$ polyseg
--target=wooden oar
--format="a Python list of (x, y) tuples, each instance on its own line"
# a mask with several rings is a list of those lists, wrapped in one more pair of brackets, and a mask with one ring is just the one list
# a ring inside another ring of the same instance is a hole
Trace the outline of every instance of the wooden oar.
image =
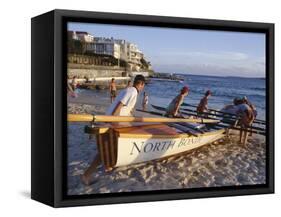
[(166, 111), (166, 108), (158, 106), (151, 104), (151, 106), (155, 109), (162, 111)]
[[(264, 135), (265, 133), (265, 129), (263, 128), (261, 128), (253, 126), (250, 128), (257, 130), (256, 133), (259, 134)], [(226, 120), (228, 119), (225, 119), (221, 120), (216, 120), (226, 124), (232, 124), (235, 120), (236, 119)], [(165, 108), (158, 106), (154, 105), (150, 105), (154, 108), (158, 110), (165, 111)], [(190, 115), (194, 115), (198, 117), (198, 115), (193, 113), (197, 112), (193, 110), (189, 110), (192, 112), (194, 112), (192, 113), (184, 112), (181, 113), (183, 114)], [(229, 127), (228, 125), (228, 128), (235, 129), (237, 130), (241, 128), (232, 128), (234, 127), (230, 125)], [(250, 131), (254, 132), (255, 131), (249, 130), (250, 133)]]
[[(213, 109), (208, 108), (209, 111), (213, 111), (217, 113), (219, 113), (224, 115), (237, 116), (235, 114), (224, 112)], [(187, 106), (197, 108), (197, 106), (193, 105), (183, 102), (182, 105), (183, 106)]]
[[(256, 134), (263, 135), (264, 135), (265, 137), (266, 133), (265, 131), (253, 130), (249, 129), (251, 128), (242, 129), (237, 127), (231, 126), (228, 127), (227, 128), (240, 131), (242, 130), (247, 132)], [(218, 126), (226, 127), (225, 125), (218, 124)]]
[(188, 125), (188, 123), (178, 123), (178, 125), (185, 126), (183, 127), (189, 128), (195, 131), (200, 133), (201, 134), (205, 133), (204, 132), (204, 131), (195, 127)]
[(143, 117), (123, 116), (115, 116), (99, 115), (79, 114), (68, 114), (68, 121), (71, 122), (142, 122), (151, 123), (158, 122), (162, 123), (175, 122), (179, 122), (200, 123), (216, 123), (220, 121), (208, 119), (194, 119), (188, 118), (190, 119), (178, 118), (168, 118), (162, 117), (164, 118), (158, 117)]
[[(237, 115), (235, 114), (224, 112), (213, 109), (208, 109), (209, 111), (213, 111), (222, 115), (225, 115), (237, 117)], [(254, 122), (260, 124), (266, 124), (266, 121), (258, 119), (255, 119)], [(187, 106), (197, 108), (197, 106), (186, 103), (182, 103), (183, 106)], [(214, 115), (216, 114), (211, 114)]]
[[(231, 119), (225, 118), (221, 120), (222, 123), (231, 124), (232, 124), (238, 119)], [(266, 129), (261, 127), (251, 126), (251, 128), (256, 130), (265, 131)], [(183, 114), (190, 115), (194, 115), (193, 113), (183, 112)], [(207, 115), (211, 113), (204, 113), (206, 112), (202, 113), (203, 114), (207, 114)], [(190, 110), (188, 111), (194, 112), (196, 111)], [(198, 116), (197, 114), (196, 116)]]
[[(219, 117), (220, 118), (224, 118), (220, 121), (226, 123), (231, 123), (236, 121), (239, 117), (234, 115), (231, 117), (227, 117), (223, 115), (216, 115), (211, 113), (205, 112), (203, 112), (202, 115), (213, 116)], [(180, 109), (181, 111), (185, 111), (197, 113), (197, 111), (191, 109), (187, 109), (183, 108), (185, 109)], [(253, 129), (255, 129), (255, 128), (259, 130), (264, 128), (254, 127), (253, 125)], [(196, 114), (190, 114), (185, 112), (181, 112), (184, 114), (194, 115)], [(262, 124), (256, 121), (254, 121), (254, 123), (258, 124)], [(210, 119), (217, 119), (215, 118), (207, 117)], [(197, 114), (196, 116), (198, 116)]]
[(198, 137), (198, 134), (194, 133), (185, 127), (181, 125), (180, 125), (177, 123), (167, 123), (168, 126), (173, 127), (185, 133), (189, 134), (193, 136)]
[[(188, 125), (187, 124), (189, 123), (179, 123), (177, 124), (182, 125), (191, 129), (202, 134), (203, 132), (204, 134), (204, 131), (195, 127)], [(136, 109), (136, 111), (138, 111), (150, 114), (161, 116), (163, 116), (163, 113), (151, 111), (147, 111), (139, 109)]]
[[(265, 135), (265, 130), (267, 129), (263, 128), (254, 126), (250, 126), (252, 127), (249, 127), (249, 129), (256, 130), (259, 132), (264, 133)], [(232, 129), (233, 122), (234, 123), (232, 119), (232, 121), (226, 120), (222, 120), (219, 122), (225, 124), (229, 125), (227, 127), (231, 129)], [(182, 114), (193, 115), (195, 114), (185, 112), (185, 113)], [(233, 128), (233, 129), (237, 129), (235, 128)], [(256, 133), (259, 134), (261, 133)], [(239, 127), (238, 129), (240, 129)]]
[[(181, 115), (182, 114), (189, 115), (198, 116), (198, 119), (199, 118), (203, 118), (201, 117), (200, 117), (197, 115), (197, 112), (196, 111), (190, 110), (190, 111), (195, 113), (191, 114), (186, 112), (182, 112), (184, 111), (180, 110)], [(151, 105), (154, 109), (162, 111), (166, 111), (167, 110), (163, 107), (157, 106), (155, 105)], [(219, 120), (215, 118), (208, 117), (208, 119), (215, 120), (219, 122), (221, 120)]]
[(161, 116), (164, 116), (164, 114), (157, 112), (152, 111), (148, 111), (140, 109), (136, 109), (136, 111), (137, 111), (150, 114)]

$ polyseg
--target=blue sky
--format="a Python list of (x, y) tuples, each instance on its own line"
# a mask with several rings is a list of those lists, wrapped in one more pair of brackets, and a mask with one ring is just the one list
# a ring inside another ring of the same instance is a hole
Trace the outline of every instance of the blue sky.
[(112, 37), (118, 39), (124, 39), (132, 43), (137, 44), (139, 49), (143, 52), (147, 60), (151, 62), (152, 66), (155, 71), (164, 72), (194, 74), (206, 75), (227, 76), (258, 77), (265, 77), (265, 34), (261, 33), (249, 33), (235, 32), (199, 30), (150, 27), (146, 27), (119, 25), (84, 23), (72, 23), (68, 23), (68, 30), (81, 31), (86, 31), (97, 37)]

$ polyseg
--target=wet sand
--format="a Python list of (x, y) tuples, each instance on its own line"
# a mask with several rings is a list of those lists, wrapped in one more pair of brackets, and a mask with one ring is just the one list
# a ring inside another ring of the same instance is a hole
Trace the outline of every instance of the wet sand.
[[(237, 133), (233, 132), (229, 139), (224, 139), (191, 151), (187, 154), (176, 157), (171, 157), (167, 159), (143, 163), (124, 167), (116, 168), (109, 172), (105, 172), (103, 166), (99, 167), (96, 173), (92, 175), (92, 184), (88, 186), (83, 185), (79, 177), (89, 165), (93, 159), (97, 152), (95, 140), (89, 140), (88, 135), (84, 133), (84, 127), (86, 123), (74, 123), (68, 125), (68, 194), (73, 195), (103, 193), (156, 190), (192, 188), (242, 185), (265, 184), (266, 180), (266, 160), (265, 149), (266, 151), (265, 137), (256, 135), (249, 137), (248, 143), (245, 147), (237, 142), (239, 138)], [(90, 104), (84, 104), (83, 99), (76, 98), (69, 98), (68, 113), (86, 113), (103, 114), (109, 103), (109, 99), (104, 99), (100, 100), (97, 94), (96, 100), (92, 100)]]

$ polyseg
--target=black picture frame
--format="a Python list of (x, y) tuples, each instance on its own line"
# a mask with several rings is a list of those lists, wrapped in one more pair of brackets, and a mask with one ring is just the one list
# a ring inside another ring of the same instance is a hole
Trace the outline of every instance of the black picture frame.
[[(141, 15), (96, 12), (61, 10), (54, 10), (33, 18), (31, 22), (32, 70), (32, 102), (31, 109), (32, 117), (31, 170), (32, 174), (31, 181), (31, 198), (54, 207), (59, 207), (121, 203), (168, 200), (196, 198), (231, 196), (274, 193), (274, 23), (263, 23), (217, 20)], [(266, 34), (266, 115), (267, 125), (266, 176), (267, 184), (262, 185), (191, 189), (141, 192), (117, 193), (91, 195), (71, 196), (66, 196), (66, 181), (67, 177), (66, 168), (66, 132), (67, 128), (66, 77), (66, 39), (67, 35), (66, 24), (70, 21), (88, 22), (110, 24), (122, 24), (140, 26), (151, 26), (177, 28), (216, 30), (248, 32), (261, 32)]]

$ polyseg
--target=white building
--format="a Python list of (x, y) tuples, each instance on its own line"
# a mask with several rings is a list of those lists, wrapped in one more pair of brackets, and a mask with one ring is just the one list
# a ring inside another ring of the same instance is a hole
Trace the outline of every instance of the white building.
[(145, 71), (140, 71), (142, 72), (137, 71), (133, 71), (130, 73), (132, 77), (134, 77), (138, 75), (143, 75), (145, 77), (149, 77), (149, 72)]
[(101, 55), (105, 55), (112, 56), (117, 59), (120, 59), (120, 45), (116, 43), (113, 41), (96, 41), (92, 43), (88, 43), (86, 46), (86, 50), (89, 52), (90, 52)]
[(127, 62), (128, 62), (131, 68), (131, 70), (134, 70), (139, 71), (142, 64), (141, 65), (141, 60), (144, 56), (142, 52), (138, 49), (137, 45), (136, 45), (132, 43), (126, 43), (127, 50), (126, 54), (127, 58)]
[(75, 31), (68, 31), (68, 38), (71, 39), (75, 40), (79, 40), (79, 39)]
[(119, 45), (120, 47), (120, 59), (121, 59), (129, 63), (134, 64), (141, 65), (141, 60), (143, 57), (143, 53), (138, 49), (137, 45), (134, 44), (122, 39), (107, 38), (99, 37), (95, 37), (94, 41), (96, 42), (94, 43), (114, 43)]
[(86, 51), (89, 52), (100, 55), (105, 55), (114, 57), (114, 58), (123, 60), (127, 62), (131, 70), (136, 71), (140, 71), (140, 69), (142, 65), (141, 59), (145, 58), (144, 57), (144, 54), (138, 49), (137, 45), (126, 41), (127, 40), (110, 38), (100, 37), (95, 37), (91, 35), (86, 32), (78, 32), (78, 31), (73, 33), (73, 39), (77, 38), (82, 41), (87, 42), (86, 45)]
[(94, 36), (88, 33), (88, 32), (77, 31), (75, 32), (79, 40), (81, 40), (83, 42), (89, 43), (94, 42)]

